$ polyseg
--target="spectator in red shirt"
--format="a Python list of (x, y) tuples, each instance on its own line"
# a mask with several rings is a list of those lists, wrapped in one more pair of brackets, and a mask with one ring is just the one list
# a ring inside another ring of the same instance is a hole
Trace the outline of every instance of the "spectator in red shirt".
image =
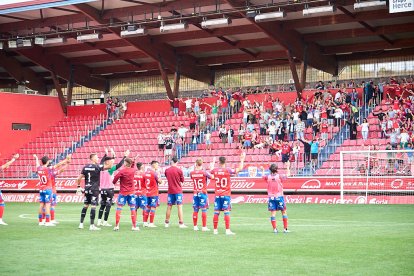
[(179, 101), (178, 97), (176, 97), (172, 100), (168, 98), (169, 101), (172, 102), (173, 110), (175, 116), (178, 116), (179, 115), (179, 111), (180, 99)]
[(292, 150), (291, 146), (288, 143), (288, 141), (284, 141), (281, 148), (282, 160), (283, 163), (285, 163), (289, 162), (290, 156), (290, 154)]
[(167, 228), (169, 227), (169, 223), (171, 214), (172, 206), (177, 205), (178, 210), (179, 224), (179, 228), (188, 228), (183, 222), (183, 209), (182, 211), (183, 195), (182, 186), (184, 179), (183, 173), (181, 169), (177, 167), (178, 160), (175, 156), (172, 159), (172, 166), (165, 170), (165, 175), (167, 179), (168, 183), (168, 205), (166, 213), (165, 226)]
[(194, 112), (195, 111), (191, 111), (190, 115), (189, 116), (190, 130), (195, 130), (196, 126), (197, 117)]
[(326, 119), (323, 119), (321, 124), (320, 125), (321, 139), (323, 140), (327, 140), (328, 138), (328, 125)]

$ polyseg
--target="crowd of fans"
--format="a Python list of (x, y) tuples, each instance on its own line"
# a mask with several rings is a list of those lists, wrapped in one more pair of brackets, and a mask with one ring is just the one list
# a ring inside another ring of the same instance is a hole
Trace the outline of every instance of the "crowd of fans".
[[(270, 89), (266, 87), (224, 89), (211, 87), (198, 98), (179, 98), (169, 99), (175, 116), (180, 116), (180, 104), (185, 104), (185, 111), (189, 124), (188, 128), (183, 124), (179, 126), (172, 125), (169, 131), (160, 130), (157, 138), (159, 150), (163, 152), (167, 162), (174, 156), (181, 158), (186, 146), (190, 149), (195, 149), (197, 144), (205, 143), (207, 150), (214, 149), (213, 134), (217, 133), (222, 143), (246, 150), (255, 149), (267, 149), (269, 154), (280, 157), (283, 162), (298, 160), (299, 153), (303, 147), (304, 156), (303, 161), (307, 163), (316, 164), (320, 150), (326, 143), (335, 127), (339, 128), (347, 124), (349, 125), (350, 140), (358, 139), (358, 131), (361, 132), (363, 143), (366, 143), (370, 135), (370, 124), (366, 118), (361, 118), (361, 109), (372, 108), (379, 106), (373, 114), (378, 117), (378, 123), (381, 128), (381, 138), (389, 139), (392, 148), (397, 148), (399, 142), (401, 148), (409, 147), (414, 138), (413, 129), (413, 104), (414, 96), (411, 79), (398, 80), (392, 78), (387, 82), (380, 82), (376, 84), (370, 81), (357, 84), (352, 80), (346, 83), (338, 84), (319, 82), (315, 87), (315, 92), (304, 97), (299, 97), (292, 103), (288, 103), (269, 94)], [(126, 110), (126, 102), (117, 99), (108, 98), (106, 102), (109, 116), (115, 120), (121, 118)], [(230, 124), (233, 113), (241, 112), (243, 115), (241, 124)], [(254, 101), (250, 95), (259, 93), (266, 94), (263, 101)], [(362, 88), (362, 94), (357, 92), (357, 88)], [(214, 96), (214, 101), (204, 99)], [(384, 101), (388, 109), (383, 109)], [(388, 91), (383, 91), (386, 86)]]

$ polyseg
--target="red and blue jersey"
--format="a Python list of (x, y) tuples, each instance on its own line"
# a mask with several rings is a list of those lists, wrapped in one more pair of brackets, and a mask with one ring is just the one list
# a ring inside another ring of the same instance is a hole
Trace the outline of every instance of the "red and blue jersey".
[(216, 181), (215, 190), (215, 195), (218, 196), (230, 196), (231, 194), (231, 186), (230, 177), (236, 173), (234, 169), (228, 168), (216, 168), (211, 171), (212, 176), (213, 174)]
[(202, 193), (207, 194), (207, 180), (210, 179), (211, 179), (211, 175), (207, 172), (203, 170), (195, 170), (190, 173), (190, 176), (193, 182), (193, 187), (194, 193)]
[(158, 188), (158, 173), (152, 170), (148, 170), (144, 175), (144, 178), (147, 192), (147, 196), (150, 197), (158, 196), (159, 193)]
[(145, 195), (146, 197), (147, 191), (144, 178), (144, 173), (140, 171), (137, 171), (134, 176), (135, 190), (135, 194), (138, 196)]
[(54, 184), (53, 183), (54, 180), (53, 179), (55, 176), (53, 169), (47, 167), (39, 166), (37, 170), (40, 182), (39, 181), (40, 190), (45, 190), (52, 189)]

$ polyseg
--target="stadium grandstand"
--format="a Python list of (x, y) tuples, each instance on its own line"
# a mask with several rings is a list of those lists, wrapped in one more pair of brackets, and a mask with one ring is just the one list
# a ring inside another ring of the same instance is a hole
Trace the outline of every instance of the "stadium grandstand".
[(414, 275), (414, 42), (414, 0), (0, 0), (0, 275), (172, 275)]
[[(163, 1), (103, 0), (97, 1), (7, 1), (0, 5), (0, 80), (2, 109), (1, 128), (4, 136), (0, 148), (4, 162), (13, 152), (21, 155), (12, 167), (0, 175), (4, 179), (38, 179), (32, 154), (51, 156), (56, 164), (71, 154), (73, 163), (60, 177), (70, 179), (76, 177), (92, 152), (103, 154), (106, 148), (112, 148), (119, 154), (128, 149), (139, 156), (145, 165), (156, 159), (161, 162), (163, 170), (168, 167), (173, 156), (177, 156), (186, 177), (193, 168), (196, 157), (203, 157), (206, 163), (221, 155), (227, 156), (229, 164), (237, 165), (241, 151), (246, 152), (246, 166), (238, 175), (243, 178), (258, 177), (262, 174), (259, 168), (276, 162), (282, 171), (296, 177), (340, 177), (340, 152), (344, 150), (412, 150), (413, 134), (414, 12), (385, 1), (281, 1), (191, 0)], [(412, 176), (410, 165), (411, 153), (394, 158), (393, 164), (385, 163), (376, 174), (391, 173), (401, 176)], [(364, 155), (346, 164), (357, 174), (362, 176), (367, 170)]]

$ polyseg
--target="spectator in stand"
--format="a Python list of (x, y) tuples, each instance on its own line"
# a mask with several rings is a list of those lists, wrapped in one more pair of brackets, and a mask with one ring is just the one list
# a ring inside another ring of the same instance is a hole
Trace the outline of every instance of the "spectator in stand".
[(220, 129), (219, 130), (219, 137), (221, 140), (224, 145), (227, 141), (227, 130), (225, 125), (221, 125)]
[(361, 125), (361, 132), (363, 140), (363, 145), (365, 144), (368, 139), (369, 129), (369, 124), (366, 118), (365, 119), (364, 117), (363, 122)]
[(334, 116), (335, 120), (334, 122), (334, 126), (339, 127), (341, 126), (341, 119), (342, 119), (344, 114), (343, 113), (342, 109), (340, 107), (336, 107), (335, 109)]
[(310, 162), (311, 145), (310, 145), (309, 141), (300, 139), (297, 140), (300, 141), (304, 146), (304, 165), (305, 165), (309, 162)]
[(312, 135), (313, 133), (312, 138), (318, 137), (317, 136), (320, 130), (320, 127), (321, 123), (319, 123), (315, 120), (313, 120), (312, 127)]
[(246, 149), (252, 148), (252, 133), (248, 130), (247, 130), (244, 135), (244, 137), (243, 148)]
[(384, 133), (385, 136), (390, 137), (390, 144), (392, 147), (392, 149), (396, 149), (398, 144), (399, 129), (394, 129), (388, 134), (389, 133)]
[(266, 135), (266, 131), (267, 127), (265, 120), (263, 116), (261, 116), (259, 120), (260, 135)]
[(120, 110), (121, 104), (119, 98), (116, 98), (115, 101), (115, 111), (114, 118), (115, 120), (119, 120), (120, 116)]
[(209, 105), (211, 108), (211, 115), (212, 123), (213, 127), (216, 127), (218, 124), (218, 106), (215, 104), (211, 105), (213, 106)]
[(186, 108), (186, 112), (188, 116), (189, 115), (193, 112), (192, 107), (192, 100), (193, 99), (189, 98), (188, 99), (184, 101), (181, 98), (181, 101), (185, 103)]
[(179, 101), (178, 97), (176, 97), (172, 100), (168, 98), (169, 101), (172, 102), (173, 110), (175, 116), (177, 117), (179, 114), (179, 109), (180, 99)]
[(189, 129), (185, 127), (184, 124), (181, 124), (181, 125), (177, 132), (178, 134), (178, 138), (181, 138), (184, 142), (185, 140), (186, 134), (188, 130)]
[(111, 116), (111, 111), (113, 102), (112, 97), (108, 97), (106, 103), (107, 117), (110, 118)]
[(350, 127), (350, 140), (356, 140), (357, 138), (357, 128), (358, 124), (355, 119), (356, 118), (349, 118), (351, 119), (346, 121), (346, 122)]
[(211, 134), (209, 130), (208, 129), (205, 135), (205, 139), (206, 149), (211, 151)]
[(238, 135), (238, 141), (241, 143), (244, 137), (245, 129), (243, 125), (242, 124), (239, 126)]
[(228, 130), (227, 139), (229, 144), (232, 144), (234, 140), (234, 131), (231, 126), (230, 126)]
[[(407, 159), (408, 163), (412, 164), (413, 166), (413, 160), (414, 162), (413, 157), (414, 153), (413, 149), (413, 145), (410, 141), (409, 144), (408, 142), (404, 149), (410, 151), (406, 153), (407, 155)], [(411, 171), (412, 175), (414, 175), (414, 171)]]
[(316, 168), (318, 162), (319, 148), (319, 144), (320, 140), (315, 138), (312, 140), (313, 141), (309, 143), (311, 148), (310, 150), (311, 156), (311, 166), (314, 166), (312, 167)]
[(328, 133), (329, 127), (326, 119), (323, 119), (319, 126), (321, 134), (321, 139), (324, 140), (328, 140)]
[(286, 130), (284, 122), (281, 122), (279, 125), (278, 129), (277, 127), (277, 139), (282, 141), (286, 139), (283, 138), (285, 138)]
[(294, 123), (292, 118), (291, 118), (287, 121), (286, 132), (287, 130), (288, 140), (291, 141), (295, 140), (295, 133), (296, 127)]
[(181, 159), (182, 155), (182, 154), (184, 139), (180, 137), (177, 137), (179, 138), (175, 140), (175, 147), (176, 155), (177, 159)]
[(269, 128), (268, 126), (268, 131), (269, 135), (272, 139), (274, 142), (276, 139), (276, 137), (277, 129), (274, 121), (270, 121)]
[(259, 142), (260, 144), (260, 138), (256, 130), (254, 129), (251, 133), (251, 138), (252, 136), (251, 140), (252, 144), (253, 147), (257, 145)]
[(204, 131), (206, 126), (207, 120), (207, 115), (205, 111), (203, 110), (201, 110), (199, 114), (200, 127), (200, 131)]
[(197, 145), (199, 140), (199, 133), (196, 128), (195, 130), (192, 131), (192, 133), (190, 147), (191, 150), (195, 150), (197, 149)]
[(409, 135), (407, 130), (403, 127), (401, 130), (400, 136), (399, 134), (398, 137), (400, 140), (400, 145), (403, 149), (404, 148), (407, 146), (410, 139), (410, 135)]
[(316, 89), (324, 90), (325, 88), (324, 83), (321, 81), (319, 81), (315, 88)]
[(297, 124), (296, 125), (296, 131), (297, 139), (304, 139), (305, 124), (304, 123), (301, 119), (299, 119)]
[(189, 115), (190, 130), (195, 130), (196, 126), (197, 117), (194, 112), (195, 111), (191, 111)]
[(127, 103), (125, 99), (124, 99), (121, 104), (121, 112), (120, 117), (123, 118), (127, 110)]
[(221, 110), (223, 114), (227, 114), (229, 110), (228, 111), (229, 107), (229, 104), (228, 99), (226, 95), (226, 94), (222, 97)]
[(197, 116), (199, 115), (200, 111), (200, 102), (197, 97), (196, 99), (195, 97), (194, 106), (194, 111)]
[(253, 130), (254, 128), (255, 130), (255, 125), (251, 122), (253, 121), (249, 121), (247, 125), (246, 126), (247, 131), (252, 132)]
[(282, 162), (283, 164), (288, 163), (287, 167), (288, 166), (289, 167), (290, 154), (291, 154), (292, 149), (288, 142), (289, 141), (284, 141), (281, 148)]
[(161, 128), (160, 132), (157, 137), (158, 145), (158, 147), (159, 151), (163, 151), (164, 150), (165, 142), (164, 137), (165, 137), (162, 129)]
[(165, 164), (170, 164), (171, 159), (172, 155), (172, 151), (174, 144), (174, 142), (171, 134), (167, 134), (164, 139), (165, 143), (165, 149), (164, 154), (165, 160)]

